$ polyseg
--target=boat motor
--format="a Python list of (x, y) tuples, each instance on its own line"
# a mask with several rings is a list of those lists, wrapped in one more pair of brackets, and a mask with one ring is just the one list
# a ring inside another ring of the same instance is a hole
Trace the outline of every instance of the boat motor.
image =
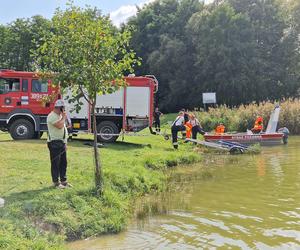
[(278, 128), (278, 132), (283, 134), (283, 143), (286, 144), (288, 143), (288, 137), (290, 132), (289, 132), (288, 128), (284, 127), (279, 129)]

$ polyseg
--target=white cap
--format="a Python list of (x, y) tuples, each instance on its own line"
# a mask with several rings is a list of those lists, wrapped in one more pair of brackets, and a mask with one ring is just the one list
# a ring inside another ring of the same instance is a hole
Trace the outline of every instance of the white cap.
[(54, 107), (65, 107), (65, 104), (63, 100), (61, 99), (59, 99), (55, 102)]

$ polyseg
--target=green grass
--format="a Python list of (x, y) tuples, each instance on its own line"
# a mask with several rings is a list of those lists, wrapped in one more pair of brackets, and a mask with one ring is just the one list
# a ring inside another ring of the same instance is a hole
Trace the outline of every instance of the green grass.
[[(9, 135), (1, 133), (0, 138), (0, 196), (6, 200), (5, 208), (0, 208), (0, 249), (59, 249), (64, 248), (64, 241), (79, 239), (102, 234), (119, 232), (125, 228), (133, 212), (134, 199), (146, 193), (160, 192), (166, 189), (168, 173), (165, 169), (179, 165), (193, 163), (200, 160), (201, 156), (193, 150), (193, 145), (181, 144), (178, 151), (173, 150), (170, 141), (165, 141), (162, 136), (132, 137), (127, 136), (124, 142), (120, 141), (114, 144), (107, 144), (100, 151), (104, 174), (105, 187), (104, 194), (100, 197), (96, 197), (94, 191), (93, 158), (92, 147), (83, 145), (83, 141), (77, 140), (68, 144), (68, 176), (70, 183), (74, 185), (73, 189), (60, 190), (51, 187), (49, 155), (45, 140), (15, 141), (11, 140)], [(86, 139), (90, 136), (82, 136)]]
[(173, 122), (176, 118), (178, 115), (178, 113), (171, 113), (169, 114), (165, 114), (162, 116), (161, 117), (161, 124), (167, 124), (169, 122)]

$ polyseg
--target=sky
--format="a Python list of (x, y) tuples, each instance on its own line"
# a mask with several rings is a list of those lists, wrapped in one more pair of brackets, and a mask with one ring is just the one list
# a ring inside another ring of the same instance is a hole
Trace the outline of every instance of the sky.
[[(51, 18), (54, 12), (57, 7), (64, 8), (68, 0), (0, 0), (0, 24), (5, 24), (9, 23), (13, 21), (17, 18), (25, 18), (30, 17), (36, 15), (41, 15), (47, 18)], [(154, 0), (74, 0), (75, 5), (83, 7), (86, 5), (95, 6), (102, 10), (104, 14), (109, 14), (114, 24), (118, 26), (123, 22), (127, 20), (129, 16), (135, 15), (137, 10), (135, 6), (137, 5), (141, 7), (145, 4), (150, 2)]]

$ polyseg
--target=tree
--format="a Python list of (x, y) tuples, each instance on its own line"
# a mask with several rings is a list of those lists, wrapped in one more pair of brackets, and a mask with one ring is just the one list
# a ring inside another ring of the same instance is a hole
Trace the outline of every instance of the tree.
[(36, 45), (38, 45), (41, 34), (46, 31), (49, 31), (50, 23), (48, 20), (40, 16), (34, 16), (29, 19), (18, 19), (11, 23), (5, 26), (4, 25), (0, 26), (0, 68), (5, 68), (18, 70), (25, 71), (29, 71), (33, 70), (32, 57), (30, 51), (36, 49)]
[(6, 26), (2, 25), (0, 25), (0, 68), (6, 68), (6, 60), (5, 45), (8, 34), (8, 30)]
[(127, 31), (120, 32), (114, 28), (108, 17), (102, 15), (98, 9), (88, 7), (84, 9), (74, 6), (71, 3), (65, 11), (57, 10), (52, 20), (51, 31), (44, 34), (43, 41), (35, 56), (37, 68), (43, 78), (50, 76), (55, 84), (60, 83), (61, 88), (71, 88), (73, 92), (72, 102), (83, 96), (90, 105), (93, 119), (92, 124), (94, 136), (95, 179), (96, 190), (99, 195), (103, 190), (103, 177), (99, 151), (97, 145), (97, 124), (95, 111), (95, 107), (98, 94), (112, 93), (125, 83), (123, 78), (124, 72), (133, 72), (133, 66), (138, 62), (135, 58), (135, 53), (127, 48), (130, 37), (130, 33)]
[(249, 17), (252, 27), (256, 45), (256, 49), (259, 54), (259, 59), (255, 65), (257, 72), (261, 95), (259, 99), (279, 99), (286, 97), (294, 96), (299, 86), (299, 82), (292, 75), (290, 68), (291, 59), (294, 55), (294, 45), (295, 39), (289, 31), (289, 20), (284, 17), (286, 9), (281, 5), (285, 0), (277, 1), (279, 0), (228, 0), (228, 1), (237, 13), (241, 13)]
[[(199, 101), (201, 97), (202, 92), (217, 92), (217, 96), (220, 102), (228, 105), (237, 105), (242, 102), (249, 102), (260, 97), (256, 79), (255, 65), (258, 59), (258, 55), (256, 49), (256, 44), (253, 42), (254, 38), (250, 21), (245, 15), (235, 12), (231, 6), (223, 3), (213, 7), (212, 9), (197, 13), (190, 19), (188, 27), (196, 50), (195, 57), (195, 69), (196, 67), (195, 82), (199, 83), (191, 95), (191, 99)], [(192, 104), (197, 105), (197, 103)]]
[(285, 38), (285, 42), (288, 52), (289, 50), (287, 69), (287, 76), (291, 86), (290, 88), (290, 92), (297, 93), (299, 96), (300, 72), (300, 2), (296, 0), (287, 0), (283, 2), (283, 9), (287, 10), (285, 17), (289, 26), (286, 33)]
[(158, 94), (159, 103), (164, 111), (178, 111), (179, 108), (188, 107), (189, 103), (188, 98), (182, 98), (182, 96), (187, 97), (190, 88), (193, 84), (191, 76), (194, 74), (193, 67), (193, 57), (194, 49), (191, 43), (191, 39), (186, 32), (186, 26), (191, 16), (203, 8), (203, 4), (196, 0), (163, 0), (156, 1), (139, 10), (137, 16), (132, 18), (127, 25), (133, 27), (134, 31), (131, 41), (132, 46), (143, 61), (143, 66), (135, 70), (141, 74), (154, 74), (158, 79), (160, 83), (160, 90)]

